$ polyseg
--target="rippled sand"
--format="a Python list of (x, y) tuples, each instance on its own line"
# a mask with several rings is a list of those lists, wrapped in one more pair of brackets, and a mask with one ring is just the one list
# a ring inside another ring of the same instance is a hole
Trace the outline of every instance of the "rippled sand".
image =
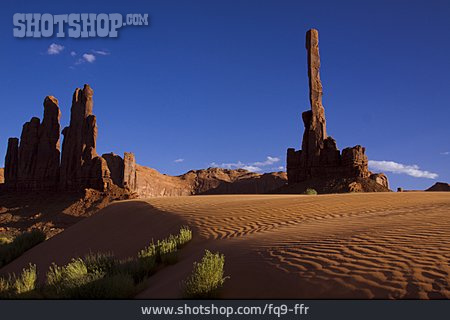
[(170, 198), (155, 198), (143, 201), (127, 201), (114, 204), (95, 216), (78, 223), (61, 234), (38, 246), (2, 270), (16, 270), (29, 261), (36, 262), (44, 267), (57, 257), (60, 262), (67, 260), (69, 255), (57, 255), (70, 245), (71, 251), (79, 254), (92, 250), (111, 250), (122, 256), (134, 254), (148, 239), (160, 237), (176, 230), (180, 224), (189, 224), (194, 230), (194, 241), (182, 250), (180, 262), (164, 269), (153, 276), (139, 298), (180, 298), (180, 283), (190, 273), (193, 261), (200, 259), (204, 249), (223, 252), (226, 257), (226, 274), (231, 276), (223, 289), (222, 298), (417, 298), (423, 299), (450, 298), (450, 193), (386, 193), (307, 196), (295, 195), (279, 195), (205, 196)]

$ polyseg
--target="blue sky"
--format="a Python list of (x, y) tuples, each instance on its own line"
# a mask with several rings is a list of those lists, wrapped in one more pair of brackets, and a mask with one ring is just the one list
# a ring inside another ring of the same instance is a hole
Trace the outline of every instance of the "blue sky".
[[(8, 136), (20, 136), (21, 125), (33, 116), (42, 117), (44, 96), (53, 95), (59, 99), (63, 126), (68, 124), (71, 100), (74, 89), (88, 82), (94, 90), (94, 110), (99, 124), (98, 153), (134, 151), (138, 162), (168, 174), (180, 174), (186, 171), (215, 165), (248, 167), (263, 171), (273, 171), (284, 165), (287, 147), (300, 147), (303, 129), (301, 113), (309, 108), (304, 32), (313, 27), (319, 30), (322, 65), (321, 72), (328, 133), (336, 139), (340, 149), (358, 144), (365, 146), (373, 167), (387, 169), (392, 188), (423, 189), (438, 181), (450, 182), (450, 107), (450, 3), (446, 1), (190, 1), (80, 1), (65, 3), (61, 1), (2, 1), (0, 25), (1, 48), (0, 53), (2, 116), (0, 135), (0, 167), (3, 163)], [(21, 39), (13, 37), (12, 15), (17, 12), (62, 14), (75, 13), (146, 13), (150, 15), (151, 26), (122, 27), (117, 38), (96, 38), (84, 39), (62, 38)]]

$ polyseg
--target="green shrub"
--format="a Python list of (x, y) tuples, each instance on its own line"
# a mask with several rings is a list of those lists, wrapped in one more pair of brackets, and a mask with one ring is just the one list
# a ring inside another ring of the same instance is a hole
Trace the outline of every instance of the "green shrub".
[(224, 268), (225, 258), (223, 254), (217, 253), (211, 253), (210, 251), (206, 250), (201, 262), (194, 262), (193, 271), (192, 273), (184, 283), (184, 296), (188, 298), (213, 298), (217, 296), (219, 290), (223, 285), (227, 277), (224, 277)]
[(14, 284), (15, 290), (18, 295), (23, 294), (31, 291), (35, 289), (36, 286), (37, 276), (36, 266), (30, 264), (28, 268), (23, 269), (21, 276), (17, 278)]
[(73, 290), (70, 299), (123, 299), (132, 298), (137, 292), (137, 286), (136, 286), (132, 275), (118, 273), (120, 274), (104, 275), (90, 275), (87, 280), (78, 287), (77, 290)]
[(3, 278), (0, 278), (0, 298), (23, 298), (32, 297), (31, 293), (36, 289), (37, 277), (36, 265), (29, 264), (28, 268), (24, 268), (19, 276), (14, 275), (16, 274), (9, 275), (7, 279)]
[(192, 232), (188, 226), (185, 226), (181, 227), (178, 235), (176, 239), (177, 241), (177, 247), (180, 248), (192, 239)]
[(23, 233), (15, 238), (12, 242), (8, 242), (0, 244), (0, 268), (18, 257), (26, 251), (38, 244), (42, 242), (46, 239), (46, 235), (41, 230), (35, 229), (29, 232)]
[(109, 253), (90, 253), (83, 258), (83, 261), (86, 267), (88, 273), (111, 273), (115, 272), (119, 263), (112, 253), (108, 252)]
[(175, 237), (171, 236), (167, 239), (165, 239), (161, 241), (158, 240), (156, 247), (157, 252), (157, 256), (159, 257), (161, 263), (166, 264), (173, 264), (177, 262), (178, 258), (177, 245), (177, 241)]
[(317, 191), (316, 190), (312, 188), (308, 188), (304, 193), (304, 194), (309, 195), (317, 195)]
[(157, 249), (154, 243), (153, 242), (147, 247), (146, 247), (138, 252), (138, 257), (141, 258), (152, 258), (156, 259), (157, 253)]
[(65, 266), (59, 266), (55, 264), (51, 265), (47, 274), (47, 283), (46, 294), (50, 297), (67, 298), (71, 298), (76, 294), (77, 288), (92, 280), (92, 275), (88, 274), (87, 266), (81, 258), (74, 259)]
[(142, 281), (146, 277), (151, 275), (155, 271), (157, 264), (157, 249), (153, 241), (149, 246), (138, 252), (138, 261), (131, 261), (131, 266), (129, 261), (129, 266), (133, 267), (134, 263), (134, 277), (135, 281), (138, 280), (137, 282)]
[(1, 238), (0, 236), (0, 245), (5, 245), (12, 242), (12, 239), (11, 238), (6, 236), (2, 236)]

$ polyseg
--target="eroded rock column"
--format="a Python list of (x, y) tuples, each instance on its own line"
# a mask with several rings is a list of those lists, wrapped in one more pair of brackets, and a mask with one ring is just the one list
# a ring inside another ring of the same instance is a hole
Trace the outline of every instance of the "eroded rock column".
[(97, 155), (96, 149), (97, 127), (96, 118), (93, 114), (93, 91), (87, 83), (82, 90), (77, 88), (74, 93), (72, 103), (70, 125), (63, 130), (64, 139), (63, 144), (61, 167), (61, 175), (60, 182), (62, 189), (69, 190), (77, 190), (85, 188), (94, 188), (99, 190), (103, 190), (107, 189), (111, 182), (110, 173), (105, 159)]
[(47, 96), (44, 101), (44, 117), (42, 123), (39, 128), (39, 139), (37, 151), (35, 172), (34, 177), (38, 189), (54, 189), (58, 186), (60, 170), (60, 123), (61, 113), (58, 104), (58, 100), (52, 96)]
[(5, 158), (5, 164), (4, 173), (5, 185), (8, 190), (15, 190), (17, 185), (18, 171), (18, 158), (19, 138), (9, 138), (8, 143), (7, 150)]

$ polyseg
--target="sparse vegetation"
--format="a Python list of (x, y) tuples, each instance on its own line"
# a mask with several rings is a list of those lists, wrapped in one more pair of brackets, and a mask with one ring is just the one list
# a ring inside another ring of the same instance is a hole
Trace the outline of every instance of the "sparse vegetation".
[(184, 226), (180, 228), (180, 231), (177, 237), (177, 247), (180, 248), (192, 239), (192, 232), (189, 227), (185, 226)]
[(317, 195), (317, 191), (316, 190), (312, 188), (308, 188), (304, 193), (304, 194), (309, 195)]
[(37, 229), (31, 230), (33, 231), (23, 233), (11, 241), (7, 239), (3, 239), (0, 245), (0, 267), (4, 266), (21, 255), (26, 251), (38, 244), (42, 242), (46, 239), (45, 233)]
[(159, 261), (164, 264), (168, 265), (176, 263), (178, 259), (177, 244), (176, 237), (172, 236), (171, 236), (167, 239), (165, 239), (161, 241), (158, 241), (156, 247), (157, 253), (157, 257), (159, 257)]
[(11, 238), (6, 236), (2, 236), (1, 238), (0, 236), (0, 245), (4, 245), (12, 242), (12, 239)]
[(69, 264), (62, 266), (52, 265), (47, 275), (47, 281), (44, 293), (44, 296), (51, 298), (84, 299), (129, 298), (136, 292), (137, 284), (134, 279), (133, 274), (134, 269), (130, 268), (129, 269), (121, 268), (121, 263), (110, 254), (97, 254), (89, 254), (83, 259), (73, 259)]
[(228, 277), (224, 277), (224, 268), (225, 258), (223, 254), (217, 253), (211, 253), (210, 251), (206, 250), (201, 262), (194, 262), (193, 272), (184, 283), (184, 296), (187, 298), (197, 298), (195, 299), (213, 298), (217, 297), (218, 291), (223, 285), (225, 281)]
[(36, 266), (29, 264), (28, 268), (24, 268), (21, 274), (17, 277), (15, 274), (9, 275), (8, 279), (0, 278), (0, 298), (28, 298), (33, 297), (33, 292), (36, 288), (37, 275)]
[(177, 262), (177, 247), (183, 245), (192, 239), (192, 231), (187, 227), (182, 227), (176, 236), (171, 235), (166, 239), (158, 241), (156, 245), (152, 242), (146, 247), (138, 252), (137, 257), (120, 260), (114, 257), (113, 253), (91, 253), (83, 258), (74, 258), (67, 264), (63, 266), (52, 264), (47, 272), (45, 285), (37, 291), (35, 287), (37, 276), (36, 267), (31, 265), (29, 269), (25, 269), (20, 277), (13, 275), (6, 279), (0, 278), (0, 297), (9, 298), (18, 298), (24, 296), (24, 293), (33, 292), (36, 297), (59, 299), (119, 299), (130, 298), (142, 289), (145, 280), (155, 272), (160, 267)]

